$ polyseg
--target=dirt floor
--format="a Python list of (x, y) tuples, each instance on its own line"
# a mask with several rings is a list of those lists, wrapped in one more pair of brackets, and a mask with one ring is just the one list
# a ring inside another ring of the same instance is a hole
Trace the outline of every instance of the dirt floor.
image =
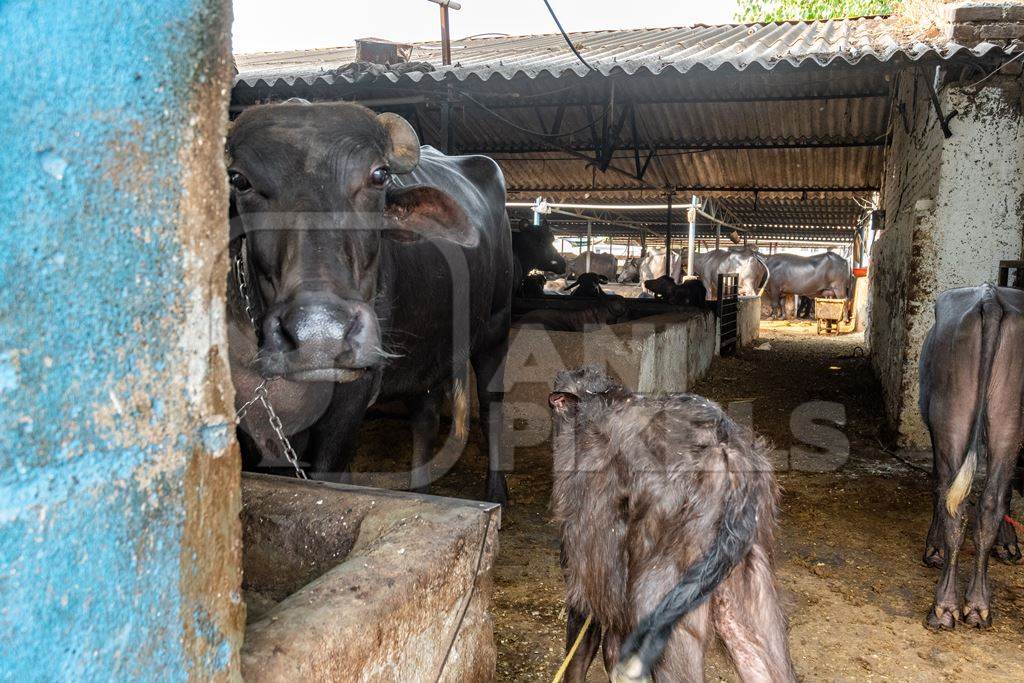
[[(931, 633), (922, 626), (938, 574), (919, 563), (930, 515), (929, 454), (894, 454), (884, 434), (880, 390), (863, 355), (863, 336), (817, 337), (809, 323), (763, 323), (761, 333), (763, 350), (748, 349), (731, 358), (716, 360), (709, 375), (693, 389), (743, 414), (745, 405), (752, 405), (753, 427), (774, 442), (778, 463), (794, 462), (803, 471), (779, 471), (783, 492), (777, 568), (789, 621), (792, 653), (801, 680), (1024, 680), (1024, 567), (992, 563), (994, 626), (986, 632), (960, 627), (955, 632)], [(549, 681), (561, 661), (564, 644), (564, 617), (556, 535), (548, 514), (550, 450), (541, 447), (516, 451), (516, 472), (509, 477), (512, 504), (505, 512), (496, 577), (495, 616), (499, 681)], [(847, 424), (837, 428), (849, 443), (848, 459), (789, 451), (798, 442), (790, 423), (795, 410), (811, 400), (841, 404)], [(477, 497), (482, 489), (484, 464), (474, 443), (457, 467), (434, 487), (434, 492), (457, 497)], [(379, 418), (368, 423), (364, 439), (376, 454), (408, 450), (408, 432), (392, 418)], [(708, 659), (708, 680), (736, 680), (729, 663), (716, 647)], [(589, 681), (607, 680), (599, 657), (590, 671)], [(968, 540), (965, 561), (974, 559)], [(961, 564), (961, 585), (967, 579)]]

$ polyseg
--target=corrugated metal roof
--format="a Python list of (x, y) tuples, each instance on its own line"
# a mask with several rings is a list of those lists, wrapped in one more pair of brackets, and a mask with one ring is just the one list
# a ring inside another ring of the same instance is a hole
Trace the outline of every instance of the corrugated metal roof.
[[(699, 67), (712, 71), (727, 67), (741, 72), (754, 64), (768, 70), (785, 63), (795, 67), (809, 63), (824, 66), (839, 60), (852, 65), (867, 59), (885, 63), (897, 57), (915, 61), (930, 56), (944, 60), (964, 52), (978, 57), (1002, 48), (990, 43), (967, 46), (944, 40), (915, 40), (885, 18), (869, 17), (843, 20), (757, 24), (698, 25), (685, 27), (577, 32), (568, 34), (585, 59), (605, 76), (615, 72), (658, 74), (671, 68), (683, 74)], [(411, 60), (429, 63), (435, 70), (424, 72), (371, 74), (359, 76), (334, 71), (354, 61), (355, 47), (235, 55), (239, 81), (253, 87), (261, 82), (270, 86), (281, 80), (290, 85), (299, 80), (310, 85), (319, 79), (330, 85), (339, 79), (351, 83), (384, 79), (396, 83), (402, 81), (488, 79), (495, 75), (508, 80), (520, 75), (532, 78), (545, 74), (557, 77), (568, 74), (587, 75), (587, 70), (567, 48), (560, 34), (477, 37), (452, 42), (452, 66), (442, 67), (439, 43), (415, 43)]]
[[(476, 37), (452, 43), (453, 66), (442, 67), (439, 43), (416, 43), (411, 60), (426, 63), (427, 71), (368, 73), (343, 69), (355, 60), (354, 47), (235, 56), (239, 72), (232, 96), (239, 106), (294, 97), (372, 101), (375, 108), (399, 112), (414, 124), (423, 142), (445, 148), (440, 104), (452, 96), (456, 152), (492, 155), (503, 168), (511, 199), (531, 200), (540, 194), (553, 201), (661, 203), (665, 187), (716, 199), (727, 213), (765, 239), (818, 235), (845, 240), (862, 214), (862, 206), (880, 184), (893, 101), (894, 79), (920, 77), (908, 65), (964, 58), (1003, 57), (1021, 52), (1019, 43), (1007, 48), (988, 43), (966, 46), (941, 39), (917, 40), (883, 17), (846, 20), (582, 32), (569, 34), (587, 61), (608, 78), (586, 77), (586, 69), (570, 52), (559, 34)], [(609, 144), (613, 149), (610, 169), (602, 172), (592, 158)], [(665, 216), (630, 213), (630, 219), (661, 229)], [(651, 149), (655, 150), (643, 181), (631, 178)]]

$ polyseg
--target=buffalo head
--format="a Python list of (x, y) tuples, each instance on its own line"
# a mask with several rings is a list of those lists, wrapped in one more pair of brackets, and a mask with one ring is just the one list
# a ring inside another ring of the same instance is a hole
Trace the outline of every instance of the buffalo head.
[(512, 234), (513, 251), (525, 274), (533, 270), (562, 274), (566, 272), (566, 263), (563, 257), (554, 247), (554, 235), (548, 225), (532, 226), (528, 221), (522, 220)]
[(379, 267), (389, 243), (439, 238), (474, 247), (479, 237), (464, 210), (448, 194), (434, 187), (414, 184), (404, 177), (419, 164), (420, 146), (415, 130), (402, 118), (391, 113), (377, 114), (361, 106), (344, 103), (315, 104), (293, 102), (249, 108), (235, 121), (227, 141), (228, 170), (231, 189), (232, 240), (243, 238), (249, 277), (249, 296), (257, 299), (259, 352), (255, 366), (264, 377), (280, 376), (297, 381), (352, 381), (383, 362), (382, 334), (377, 309)]

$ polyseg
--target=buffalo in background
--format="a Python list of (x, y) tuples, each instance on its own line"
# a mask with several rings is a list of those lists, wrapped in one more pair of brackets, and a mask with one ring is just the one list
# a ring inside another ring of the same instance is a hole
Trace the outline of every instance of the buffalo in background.
[(767, 257), (767, 264), (770, 274), (767, 290), (771, 306), (771, 317), (786, 318), (784, 296), (793, 295), (811, 298), (820, 297), (848, 299), (847, 318), (849, 318), (852, 305), (854, 279), (848, 260), (837, 254), (828, 252), (811, 256), (804, 256), (793, 254), (775, 254)]

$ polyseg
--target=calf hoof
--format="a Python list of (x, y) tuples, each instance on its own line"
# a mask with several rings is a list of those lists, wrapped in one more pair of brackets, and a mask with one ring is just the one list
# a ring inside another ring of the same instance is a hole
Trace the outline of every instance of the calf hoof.
[(982, 629), (986, 629), (991, 627), (992, 621), (990, 610), (986, 608), (965, 606), (963, 610), (963, 621), (966, 626)]
[(991, 555), (1002, 563), (1012, 565), (1017, 565), (1022, 563), (1022, 554), (1018, 544), (1014, 543), (1012, 544), (994, 544)]
[(932, 568), (942, 568), (944, 565), (944, 559), (942, 550), (940, 548), (933, 546), (927, 546), (922, 559), (924, 566)]
[(946, 630), (954, 630), (956, 623), (956, 609), (946, 608), (936, 605), (932, 609), (927, 615), (925, 624), (928, 629), (937, 631)]

